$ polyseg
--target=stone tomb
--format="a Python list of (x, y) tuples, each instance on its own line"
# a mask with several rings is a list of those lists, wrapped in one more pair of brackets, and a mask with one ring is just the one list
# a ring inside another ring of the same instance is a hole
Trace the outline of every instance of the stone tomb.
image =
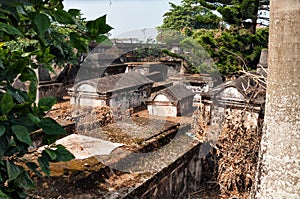
[[(38, 100), (44, 97), (54, 97), (61, 100), (66, 93), (65, 87), (64, 89), (63, 83), (58, 82), (55, 78), (51, 79), (50, 75), (48, 70), (40, 66), (36, 70), (36, 74), (38, 79), (38, 83), (36, 96), (36, 100)], [(25, 91), (29, 89), (29, 82), (22, 82), (18, 79), (11, 85), (15, 88)]]
[(73, 90), (70, 91), (71, 96), (70, 103), (75, 104), (81, 106), (101, 106), (105, 105), (113, 107), (118, 107), (124, 109), (134, 108), (142, 105), (146, 99), (150, 96), (153, 83), (154, 82), (139, 73), (133, 72), (127, 72), (129, 73), (124, 73), (105, 77), (92, 79), (80, 82), (75, 85)]
[(169, 80), (175, 82), (180, 82), (184, 85), (185, 85), (187, 89), (192, 90), (195, 95), (193, 100), (193, 104), (194, 106), (198, 106), (201, 105), (201, 101), (205, 98), (205, 96), (209, 95), (209, 91), (213, 88), (214, 85), (216, 80), (214, 80), (212, 76), (204, 74), (178, 74), (178, 75), (170, 77)]
[(154, 82), (158, 82), (166, 80), (168, 76), (168, 66), (159, 62), (128, 62), (130, 63), (125, 63), (129, 65), (128, 66), (126, 70), (129, 71), (134, 71), (146, 76), (150, 79), (154, 81)]
[[(251, 76), (244, 75), (237, 78), (237, 79), (225, 82), (220, 85), (216, 86), (211, 92), (214, 98), (213, 99), (216, 104), (215, 104), (213, 109), (211, 115), (224, 115), (226, 120), (241, 121), (246, 129), (256, 129), (258, 125), (258, 121), (260, 112), (263, 109), (265, 101), (265, 84), (252, 78)], [(214, 117), (212, 123), (220, 124), (224, 119), (223, 117)], [(205, 107), (211, 107), (212, 103), (206, 103), (210, 100), (204, 102)]]
[(180, 116), (191, 111), (192, 110), (193, 102), (193, 98), (195, 94), (184, 86), (179, 84), (176, 84), (176, 85), (166, 88), (156, 93), (152, 94), (152, 96), (148, 99), (147, 104), (148, 111), (150, 115), (165, 116), (174, 116), (172, 117)]
[[(51, 176), (48, 178), (42, 178), (37, 183), (37, 192), (31, 194), (33, 196), (46, 197), (50, 196), (54, 198), (60, 197), (63, 198), (185, 198), (188, 190), (195, 190), (199, 187), (201, 180), (201, 159), (202, 155), (201, 148), (201, 144), (188, 135), (189, 127), (185, 125), (181, 126), (176, 123), (152, 119), (134, 117), (136, 118), (128, 118), (132, 122), (124, 121), (109, 125), (104, 128), (94, 129), (93, 131), (81, 132), (92, 139), (103, 140), (102, 142), (122, 143), (124, 146), (116, 149), (107, 155), (97, 155), (84, 159), (77, 159), (64, 163), (51, 163)], [(86, 148), (83, 142), (81, 148)], [(113, 135), (117, 132), (118, 136)]]

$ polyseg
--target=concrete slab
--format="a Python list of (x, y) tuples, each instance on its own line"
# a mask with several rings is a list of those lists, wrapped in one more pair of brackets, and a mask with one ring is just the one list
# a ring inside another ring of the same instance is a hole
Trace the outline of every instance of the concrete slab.
[(118, 143), (114, 143), (100, 139), (90, 137), (82, 135), (74, 134), (72, 134), (56, 141), (56, 144), (60, 144), (64, 146), (74, 155), (76, 159), (85, 159), (93, 156), (100, 155), (109, 155), (112, 151), (121, 146), (123, 146), (123, 144)]
[(175, 131), (178, 129), (179, 123), (177, 122), (171, 122), (163, 120), (147, 118), (139, 117), (133, 117), (131, 118), (124, 118), (121, 120), (114, 122), (116, 123), (109, 124), (103, 127), (99, 127), (94, 129), (86, 129), (77, 127), (78, 133), (79, 134), (83, 135), (113, 142), (118, 143), (122, 143), (128, 146), (135, 146), (139, 145), (143, 142), (151, 139), (158, 136), (163, 133), (171, 129)]

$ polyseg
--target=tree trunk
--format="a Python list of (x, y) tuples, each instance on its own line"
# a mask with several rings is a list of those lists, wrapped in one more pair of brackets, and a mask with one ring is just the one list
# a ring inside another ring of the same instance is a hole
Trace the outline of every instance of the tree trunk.
[(253, 7), (253, 17), (251, 18), (252, 22), (249, 29), (250, 29), (251, 34), (255, 34), (256, 32), (257, 18), (258, 18), (257, 14), (258, 16), (259, 4), (259, 0), (255, 0), (253, 4), (254, 4)]
[(264, 129), (262, 140), (256, 179), (256, 183), (250, 198), (300, 198), (300, 58), (300, 0), (271, 0), (271, 6), (269, 48), (269, 68)]

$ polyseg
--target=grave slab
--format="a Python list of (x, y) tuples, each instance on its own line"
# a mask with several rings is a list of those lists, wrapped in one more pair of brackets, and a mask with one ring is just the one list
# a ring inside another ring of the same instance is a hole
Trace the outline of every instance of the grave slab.
[(55, 144), (60, 144), (64, 146), (74, 155), (76, 159), (84, 159), (97, 155), (107, 155), (117, 148), (124, 145), (125, 144), (115, 143), (111, 142), (100, 139), (90, 137), (82, 135), (74, 134), (72, 134), (56, 141)]

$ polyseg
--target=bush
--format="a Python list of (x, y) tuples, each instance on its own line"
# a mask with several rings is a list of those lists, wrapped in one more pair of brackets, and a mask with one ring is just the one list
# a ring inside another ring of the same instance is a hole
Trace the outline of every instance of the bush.
[[(44, 117), (46, 112), (50, 110), (52, 105), (56, 103), (56, 99), (51, 97), (41, 99), (36, 104), (36, 97), (38, 81), (34, 70), (41, 66), (53, 72), (52, 66), (55, 62), (62, 64), (76, 59), (76, 53), (74, 50), (81, 52), (87, 52), (87, 41), (94, 40), (100, 42), (108, 38), (104, 34), (108, 32), (111, 28), (106, 22), (105, 16), (100, 17), (96, 20), (85, 22), (81, 19), (80, 11), (72, 8), (68, 11), (63, 10), (62, 0), (47, 0), (43, 1), (29, 0), (25, 1), (18, 0), (0, 4), (0, 106), (0, 198), (27, 198), (27, 191), (35, 186), (29, 174), (30, 170), (38, 176), (42, 176), (41, 172), (50, 175), (49, 162), (66, 161), (70, 160), (75, 157), (62, 146), (53, 144), (65, 131), (57, 122), (50, 118)], [(24, 155), (29, 154), (29, 148), (34, 147), (31, 137), (31, 133), (41, 128), (46, 135), (42, 143), (49, 145), (41, 154), (36, 161), (27, 160)], [(29, 86), (27, 91), (17, 89), (12, 86), (16, 81), (27, 82)]]

